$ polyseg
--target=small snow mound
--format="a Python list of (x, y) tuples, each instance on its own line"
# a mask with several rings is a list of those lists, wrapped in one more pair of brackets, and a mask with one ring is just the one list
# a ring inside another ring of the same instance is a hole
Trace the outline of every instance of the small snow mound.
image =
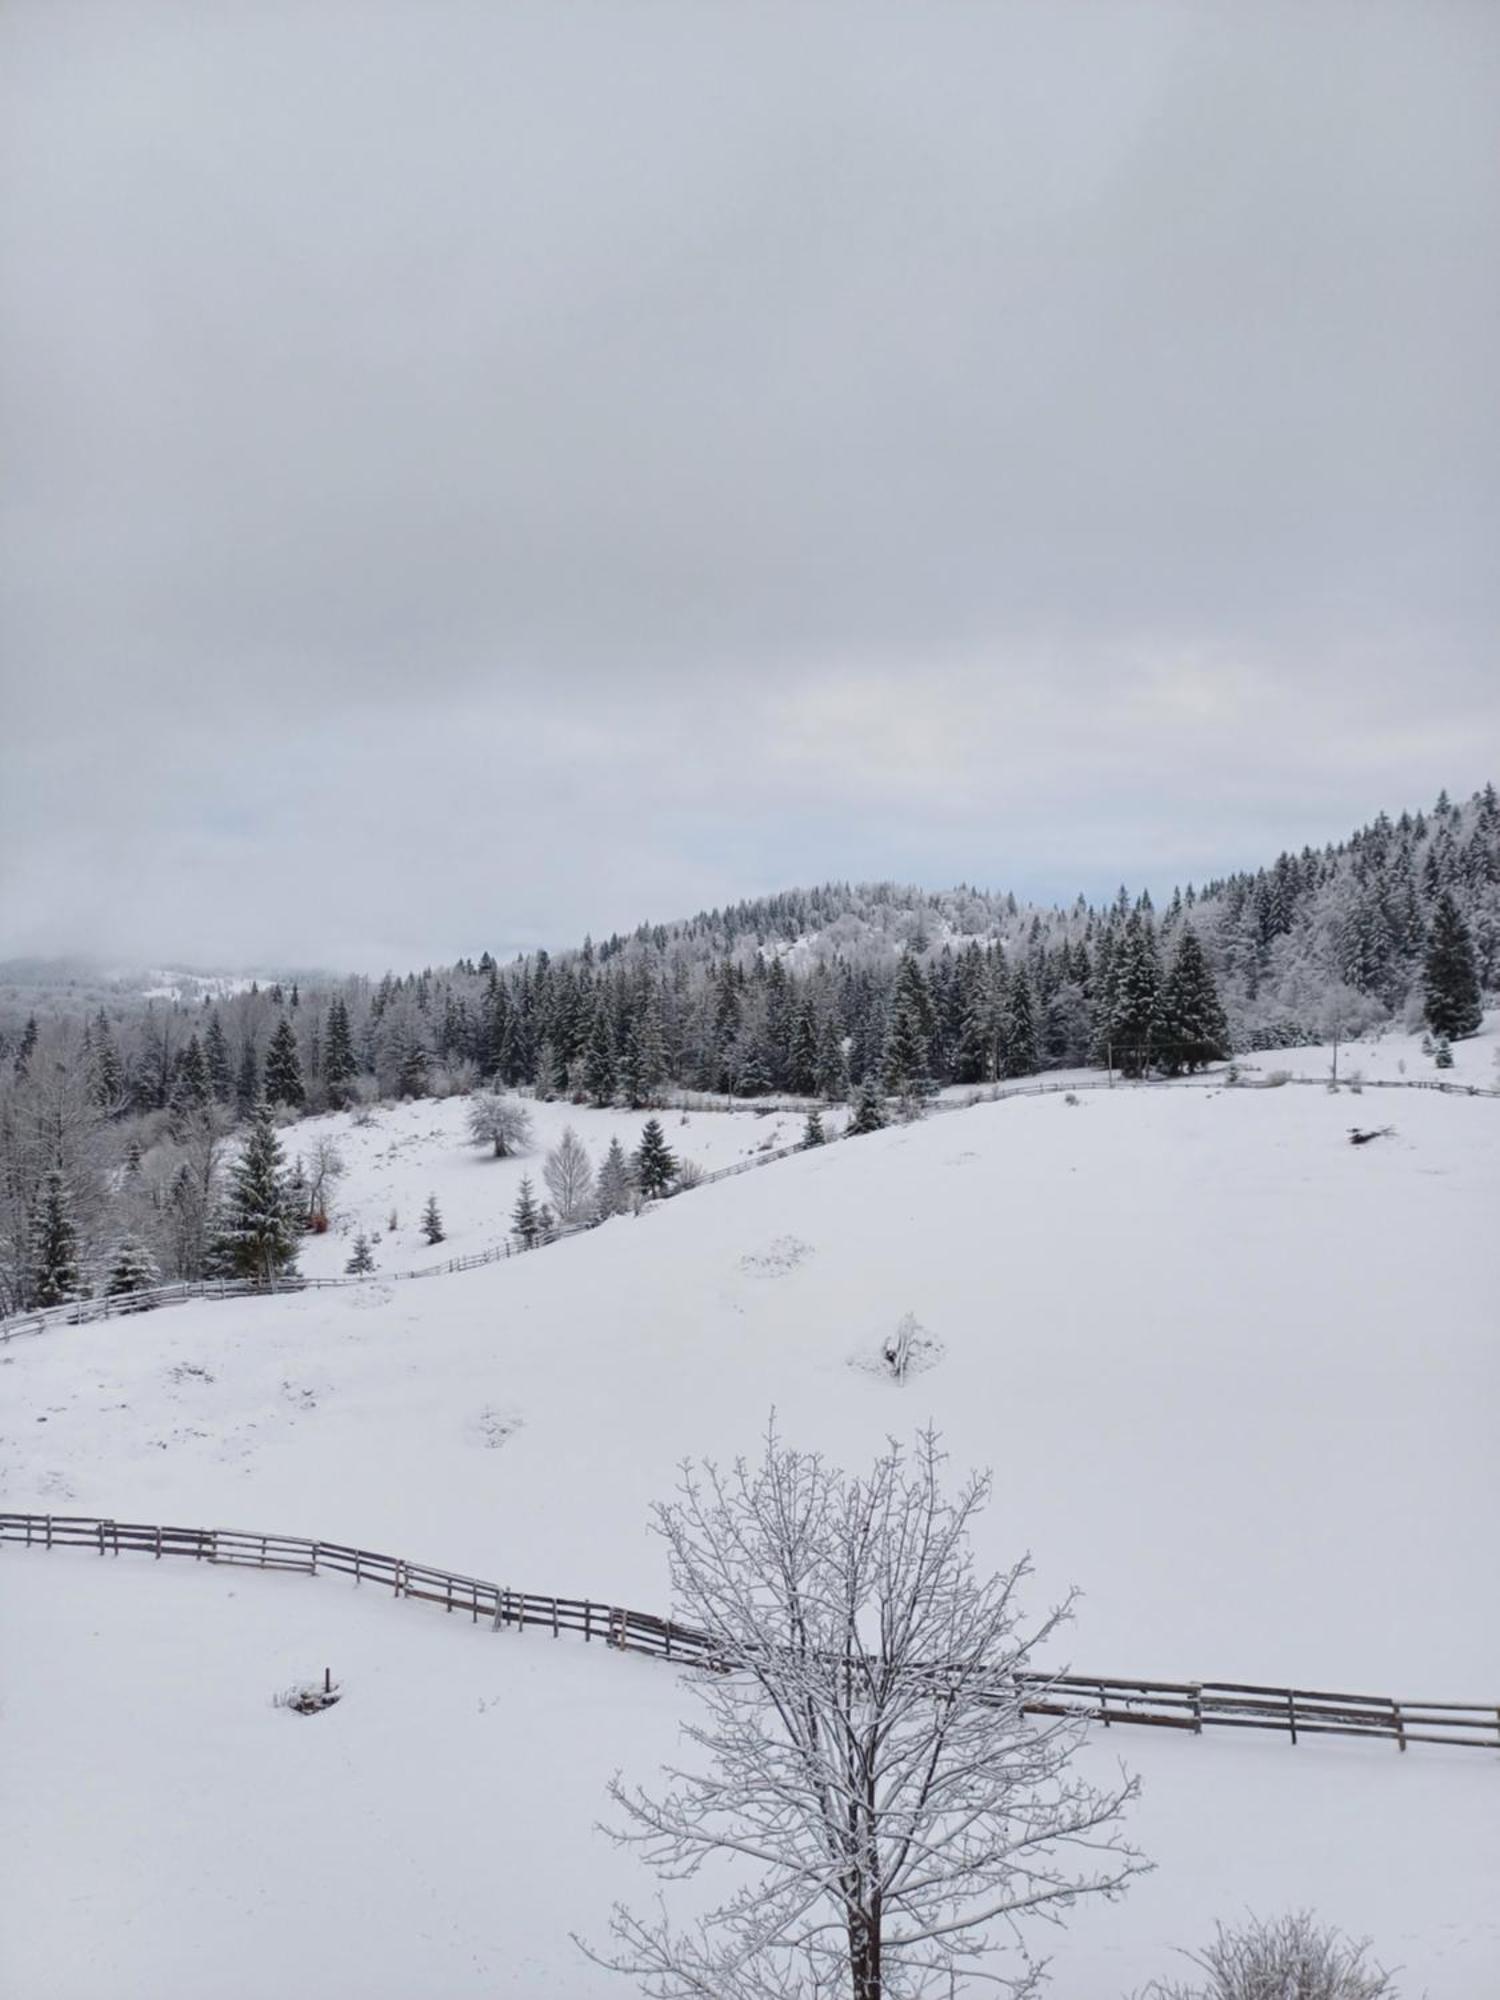
[(345, 1305), (352, 1310), (363, 1310), (380, 1307), (390, 1302), (394, 1294), (394, 1287), (388, 1282), (364, 1283), (351, 1288), (345, 1296)]
[(944, 1345), (935, 1335), (920, 1325), (913, 1313), (907, 1312), (894, 1330), (883, 1337), (873, 1350), (863, 1346), (850, 1357), (850, 1365), (860, 1370), (899, 1383), (936, 1366), (945, 1354)]

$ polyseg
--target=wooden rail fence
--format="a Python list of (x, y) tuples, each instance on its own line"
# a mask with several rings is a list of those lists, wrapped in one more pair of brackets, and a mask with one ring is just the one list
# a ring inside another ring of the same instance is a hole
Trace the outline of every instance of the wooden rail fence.
[[(734, 1671), (735, 1663), (709, 1634), (666, 1618), (598, 1601), (537, 1594), (355, 1546), (252, 1531), (128, 1523), (107, 1518), (0, 1512), (0, 1542), (36, 1548), (75, 1548), (115, 1557), (123, 1552), (311, 1574), (332, 1571), (488, 1624), (495, 1632), (538, 1627), (557, 1637), (566, 1632), (622, 1650), (717, 1671)], [(1154, 1726), (1201, 1733), (1207, 1728), (1262, 1729), (1290, 1736), (1334, 1735), (1386, 1738), (1404, 1751), (1411, 1742), (1500, 1749), (1500, 1703), (1434, 1702), (1229, 1682), (1182, 1683), (1106, 1675), (1025, 1673), (999, 1681), (985, 1698), (1017, 1704), (1023, 1713), (1101, 1724)], [(949, 1684), (942, 1668), (922, 1669), (937, 1688)]]

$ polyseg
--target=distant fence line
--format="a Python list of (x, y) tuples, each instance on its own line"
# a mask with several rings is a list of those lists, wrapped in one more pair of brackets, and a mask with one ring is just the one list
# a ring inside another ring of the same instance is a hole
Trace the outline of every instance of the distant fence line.
[[(401, 1282), (463, 1272), (531, 1253), (506, 1239), (485, 1249), (428, 1266), (356, 1276), (338, 1275), (323, 1278), (283, 1277), (269, 1284), (251, 1280), (184, 1280), (111, 1297), (100, 1295), (0, 1318), (0, 1344), (60, 1325), (76, 1325), (130, 1315), (195, 1300), (269, 1296), (389, 1281)], [(1092, 1078), (976, 1086), (963, 1097), (933, 1099), (923, 1104), (922, 1115), (956, 1112), (1015, 1098), (1094, 1091), (1191, 1088), (1261, 1090), (1292, 1085), (1329, 1088), (1328, 1078), (1285, 1075), (1229, 1081), (1223, 1069), (1203, 1076), (1175, 1078)], [(1424, 1090), (1465, 1097), (1500, 1099), (1500, 1090), (1436, 1079), (1340, 1079), (1336, 1088), (1351, 1091), (1387, 1088)], [(800, 1141), (780, 1147), (759, 1149), (723, 1167), (701, 1173), (681, 1194), (778, 1162), (808, 1149)], [(595, 1224), (563, 1229), (529, 1247), (534, 1250), (586, 1233)]]
[[(0, 1541), (29, 1547), (86, 1549), (102, 1556), (136, 1553), (316, 1575), (326, 1570), (487, 1623), (496, 1632), (534, 1627), (705, 1670), (734, 1672), (737, 1664), (708, 1633), (669, 1619), (611, 1604), (528, 1592), (355, 1546), (253, 1531), (191, 1528), (47, 1514), (0, 1513)], [(1253, 1729), (1286, 1734), (1294, 1744), (1303, 1736), (1340, 1735), (1392, 1739), (1403, 1752), (1413, 1742), (1500, 1749), (1500, 1703), (1430, 1702), (1243, 1683), (1166, 1681), (1105, 1675), (1024, 1673), (998, 1678), (987, 1700), (1017, 1703), (1022, 1713), (1112, 1726), (1142, 1725), (1201, 1733), (1207, 1728)], [(951, 1685), (951, 1675), (940, 1665), (914, 1667), (938, 1691)]]

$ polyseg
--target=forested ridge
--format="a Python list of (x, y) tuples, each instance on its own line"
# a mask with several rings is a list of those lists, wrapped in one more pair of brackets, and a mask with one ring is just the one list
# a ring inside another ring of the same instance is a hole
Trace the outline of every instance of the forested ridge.
[[(1492, 784), (1465, 803), (1377, 819), (1337, 845), (1282, 854), (1269, 867), (1175, 890), (1161, 908), (1123, 889), (1108, 906), (1032, 907), (1003, 892), (838, 884), (795, 890), (502, 965), (490, 954), (404, 975), (274, 982), (188, 1000), (79, 989), (0, 989), (0, 1284), (0, 1304), (35, 1302), (38, 1243), (97, 1271), (106, 1256), (184, 1276), (201, 1269), (215, 1235), (236, 1125), (266, 1103), (280, 1120), (364, 1100), (493, 1087), (649, 1106), (670, 1086), (733, 1094), (847, 1098), (863, 1087), (916, 1101), (933, 1089), (1092, 1063), (1174, 1073), (1236, 1050), (1275, 1048), (1423, 1017), (1441, 1037), (1473, 1032), (1483, 989), (1500, 988), (1500, 803)], [(125, 1250), (110, 1250), (128, 1194), (135, 1224)]]

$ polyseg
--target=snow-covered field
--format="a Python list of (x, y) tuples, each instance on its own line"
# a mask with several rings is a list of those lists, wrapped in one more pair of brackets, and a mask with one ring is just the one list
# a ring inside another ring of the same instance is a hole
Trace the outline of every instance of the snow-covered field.
[[(648, 1113), (525, 1100), (533, 1133), (527, 1152), (502, 1160), (468, 1140), (468, 1098), (390, 1103), (372, 1110), (364, 1124), (345, 1112), (297, 1122), (281, 1135), (288, 1158), (307, 1157), (320, 1138), (334, 1142), (347, 1170), (335, 1189), (330, 1230), (325, 1236), (305, 1238), (298, 1262), (307, 1277), (327, 1277), (342, 1274), (358, 1230), (380, 1239), (372, 1245), (378, 1269), (419, 1269), (488, 1248), (506, 1237), (522, 1176), (530, 1176), (538, 1202), (549, 1199), (542, 1173), (545, 1156), (571, 1125), (598, 1168), (614, 1136), (629, 1155), (638, 1144)], [(800, 1112), (743, 1110), (731, 1112), (662, 1112), (657, 1114), (671, 1151), (709, 1172), (797, 1142), (806, 1122)], [(429, 1247), (420, 1223), (428, 1195), (437, 1196), (446, 1236), (441, 1244)], [(824, 1114), (825, 1130), (836, 1133), (847, 1114), (840, 1108)]]
[[(1442, 1699), (1500, 1699), (1500, 1613), (1475, 1558), (1497, 1500), (1494, 1218), (1500, 1206), (1500, 1103), (1415, 1091), (1126, 1091), (999, 1102), (793, 1158), (513, 1262), (429, 1282), (210, 1304), (48, 1334), (0, 1350), (0, 1490), (7, 1506), (326, 1535), (526, 1586), (665, 1608), (664, 1564), (644, 1522), (682, 1455), (752, 1450), (772, 1405), (787, 1436), (852, 1463), (932, 1417), (959, 1463), (996, 1467), (984, 1555), (1034, 1551), (1040, 1599), (1076, 1581), (1086, 1592), (1069, 1649), (1073, 1665), (1113, 1674), (1240, 1678)], [(615, 1766), (649, 1779), (690, 1700), (664, 1667), (532, 1633), (502, 1637), (337, 1581), (5, 1550), (0, 1734), (0, 1989), (49, 2000), (607, 1993), (626, 1989), (579, 1958), (568, 1929), (600, 1935), (613, 1896), (648, 1897), (649, 1878), (590, 1831)], [(1481, 2000), (1500, 1986), (1500, 1760), (1482, 1752), (1140, 1732), (1102, 1733), (1090, 1757), (1126, 1756), (1146, 1786), (1132, 1830), (1158, 1872), (1050, 1939), (1060, 1997), (1119, 2000), (1224, 1917), (1304, 1905), (1376, 1942), (1409, 1999)], [(459, 1106), (381, 1113), (340, 1199), (412, 1213), (432, 1186), (471, 1248), (502, 1233), (513, 1189), (464, 1216), (453, 1188), (492, 1186), (513, 1170), (457, 1145)], [(898, 1386), (859, 1365), (909, 1310), (941, 1347), (935, 1367)], [(710, 1167), (760, 1141), (777, 1121), (704, 1115), (681, 1148)], [(271, 1708), (273, 1692), (328, 1665), (347, 1691), (331, 1714), (305, 1720)], [(1493, 1033), (1460, 1048), (1457, 1079), (1492, 1084)], [(1390, 1037), (1358, 1065), (1433, 1073)], [(543, 1107), (601, 1150), (590, 1113)], [(1396, 1131), (1356, 1149), (1353, 1123)]]

